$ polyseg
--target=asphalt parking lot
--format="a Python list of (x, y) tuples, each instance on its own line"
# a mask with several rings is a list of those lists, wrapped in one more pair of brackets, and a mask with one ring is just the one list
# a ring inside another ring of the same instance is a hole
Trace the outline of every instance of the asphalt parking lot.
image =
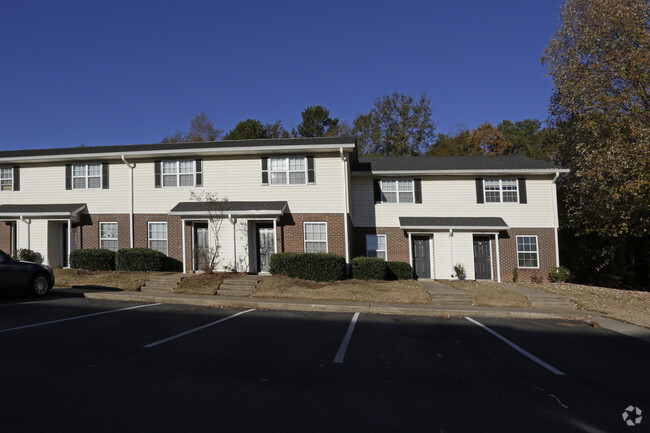
[(650, 431), (650, 420), (631, 410), (626, 420), (641, 421), (630, 428), (622, 415), (630, 405), (650, 415), (650, 344), (580, 322), (554, 320), (452, 319), (404, 316), (227, 309), (119, 302), (53, 296), (44, 300), (0, 298), (0, 432), (215, 432), (244, 431), (277, 432), (362, 432), (366, 431), (443, 432)]

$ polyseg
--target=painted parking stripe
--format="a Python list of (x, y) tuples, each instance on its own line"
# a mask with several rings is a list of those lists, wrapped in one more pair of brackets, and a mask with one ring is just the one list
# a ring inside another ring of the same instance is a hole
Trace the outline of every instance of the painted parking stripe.
[(479, 326), (504, 342), (514, 349), (522, 354), (545, 368), (553, 373), (557, 375), (565, 375), (563, 372), (550, 365), (529, 352), (504, 337), (481, 323), (469, 317), (464, 317), (469, 321)]
[(357, 321), (360, 314), (359, 312), (356, 312), (353, 317), (347, 331), (345, 336), (333, 361), (336, 364), (342, 364), (350, 341)]
[(218, 320), (202, 326), (195, 328), (162, 340), (157, 341), (153, 343), (148, 344), (143, 347), (150, 348), (173, 340), (187, 335), (201, 330), (215, 325), (238, 316), (255, 310), (253, 309), (247, 309), (249, 310), (242, 311), (227, 317)]
[(120, 309), (105, 311), (61, 319), (38, 323), (0, 330), (0, 334), (1, 333), (19, 330), (35, 327), (42, 326), (64, 322), (74, 320), (92, 317), (102, 315), (131, 310), (155, 306), (162, 304), (155, 304), (148, 304), (129, 307)]

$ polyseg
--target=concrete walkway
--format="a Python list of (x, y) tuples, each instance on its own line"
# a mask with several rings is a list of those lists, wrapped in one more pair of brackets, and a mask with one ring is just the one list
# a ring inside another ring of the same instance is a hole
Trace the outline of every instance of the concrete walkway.
[(472, 305), (473, 301), (470, 293), (455, 288), (447, 285), (435, 280), (427, 279), (421, 279), (417, 281), (419, 285), (427, 291), (434, 305)]

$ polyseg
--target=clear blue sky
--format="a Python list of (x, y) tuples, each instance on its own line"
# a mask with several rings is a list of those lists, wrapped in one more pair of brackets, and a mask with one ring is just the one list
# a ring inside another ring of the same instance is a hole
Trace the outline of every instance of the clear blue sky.
[(300, 123), (300, 112), (309, 105), (324, 105), (334, 116), (351, 123), (357, 114), (368, 112), (377, 97), (397, 91), (416, 97), (425, 92), (431, 101), (438, 132), (454, 132), (458, 125), (473, 128), (486, 121), (495, 125), (504, 119), (545, 118), (552, 85), (538, 59), (557, 27), (561, 0), (500, 0), (304, 1), (187, 1), (2, 0), (0, 12), (0, 150), (38, 148), (153, 143), (179, 129), (186, 130), (193, 115), (205, 111), (216, 126), (227, 131), (249, 116), (268, 124), (280, 119), (288, 130)]

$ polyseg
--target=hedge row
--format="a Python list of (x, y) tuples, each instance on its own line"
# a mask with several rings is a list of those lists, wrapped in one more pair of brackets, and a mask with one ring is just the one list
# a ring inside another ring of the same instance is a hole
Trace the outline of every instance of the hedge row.
[(380, 258), (370, 257), (358, 257), (353, 259), (351, 263), (352, 277), (356, 279), (369, 280), (403, 280), (412, 278), (412, 268), (410, 264), (404, 262), (392, 261), (387, 262)]
[(332, 281), (344, 279), (346, 275), (346, 263), (344, 258), (335, 254), (323, 253), (276, 253), (271, 256), (271, 267), (270, 272), (273, 274), (283, 275), (291, 277), (316, 281)]
[(167, 256), (160, 252), (154, 250), (143, 248), (135, 248), (131, 249), (121, 249), (116, 252), (105, 249), (81, 249), (73, 251), (70, 255), (70, 264), (72, 268), (79, 269), (84, 269), (92, 271), (107, 270), (132, 271), (141, 271), (150, 272), (163, 271), (166, 264)]

